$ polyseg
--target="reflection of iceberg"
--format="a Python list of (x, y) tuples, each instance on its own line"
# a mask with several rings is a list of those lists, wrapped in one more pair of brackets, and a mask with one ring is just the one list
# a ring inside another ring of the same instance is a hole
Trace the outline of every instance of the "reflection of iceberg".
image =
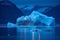
[(30, 26), (25, 25), (27, 26), (23, 25), (18, 25), (8, 22), (7, 25), (8, 28), (11, 28), (16, 27), (17, 28), (17, 32), (24, 32), (24, 31), (26, 27), (27, 32), (34, 30), (36, 30), (36, 26), (34, 26), (30, 25), (32, 26), (28, 25)]

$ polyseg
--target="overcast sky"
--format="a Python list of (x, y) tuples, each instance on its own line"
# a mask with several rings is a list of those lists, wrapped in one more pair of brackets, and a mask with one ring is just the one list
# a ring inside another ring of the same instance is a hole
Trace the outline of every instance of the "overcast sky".
[(60, 4), (60, 1), (58, 0), (12, 0), (12, 3), (13, 1), (16, 5), (25, 4), (33, 4), (42, 5), (46, 5), (51, 6), (49, 5), (53, 6), (59, 4)]

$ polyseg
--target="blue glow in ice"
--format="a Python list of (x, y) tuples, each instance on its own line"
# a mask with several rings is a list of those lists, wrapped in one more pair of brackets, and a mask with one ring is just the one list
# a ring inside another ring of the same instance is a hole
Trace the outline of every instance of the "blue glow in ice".
[(29, 14), (29, 16), (34, 23), (37, 22), (37, 21), (43, 23), (41, 24), (50, 25), (55, 19), (52, 17), (50, 17), (41, 13), (37, 11), (33, 11), (31, 14), (30, 16)]
[(20, 16), (22, 17), (17, 18), (17, 22), (20, 22), (24, 20), (24, 16)]
[(17, 20), (16, 24), (21, 24), (22, 25), (29, 24), (30, 20), (31, 19), (27, 16), (24, 16), (17, 18)]
[(41, 14), (36, 11), (34, 11), (28, 16), (32, 19), (30, 20), (33, 21), (35, 23), (38, 19), (40, 15)]
[[(21, 24), (23, 28), (25, 24), (26, 26), (30, 24), (28, 23), (32, 24), (30, 23), (32, 20), (34, 26), (34, 23), (39, 22), (38, 24), (41, 25), (41, 24), (39, 24), (42, 23), (43, 26), (43, 24), (44, 24), (48, 26), (49, 26), (56, 20), (52, 17), (49, 17), (37, 11), (33, 11), (29, 16), (22, 16), (18, 18), (17, 19), (16, 25), (21, 26), (18, 24), (22, 23)], [(14, 27), (15, 24), (11, 23), (8, 23), (7, 26), (10, 27)], [(31, 25), (32, 26), (27, 26), (31, 28), (31, 30), (36, 28), (35, 26), (35, 28)], [(23, 24), (24, 24), (24, 25), (23, 26)]]

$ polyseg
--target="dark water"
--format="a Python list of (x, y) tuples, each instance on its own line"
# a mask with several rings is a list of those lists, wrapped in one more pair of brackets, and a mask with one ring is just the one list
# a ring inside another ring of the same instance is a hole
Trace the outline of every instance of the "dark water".
[(45, 31), (48, 29), (44, 30), (44, 29), (40, 31), (35, 31), (33, 32), (29, 30), (24, 31), (26, 30), (22, 28), (19, 29), (19, 30), (16, 28), (0, 28), (0, 39), (2, 40), (6, 40), (4, 39), (9, 40), (55, 40), (55, 32), (54, 28), (50, 29), (52, 31)]

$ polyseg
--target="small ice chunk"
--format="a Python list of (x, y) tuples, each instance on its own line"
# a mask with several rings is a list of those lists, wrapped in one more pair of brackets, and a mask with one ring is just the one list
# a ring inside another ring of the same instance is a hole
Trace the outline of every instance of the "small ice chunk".
[(16, 25), (10, 22), (8, 22), (7, 25), (8, 28), (16, 27)]

